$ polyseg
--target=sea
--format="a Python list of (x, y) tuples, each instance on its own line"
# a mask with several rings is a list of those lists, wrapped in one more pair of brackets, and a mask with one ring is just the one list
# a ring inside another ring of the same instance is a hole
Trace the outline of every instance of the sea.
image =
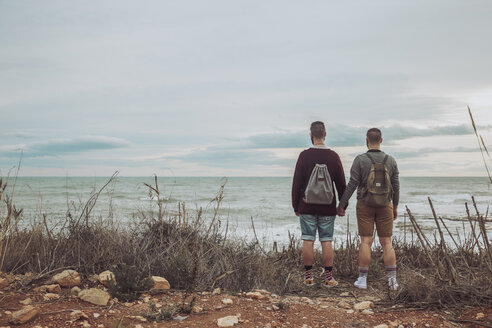
[[(204, 220), (210, 220), (214, 215), (221, 189), (223, 187), (219, 210), (216, 217), (231, 238), (257, 239), (262, 243), (288, 243), (290, 234), (300, 238), (299, 218), (295, 216), (291, 204), (292, 177), (159, 177), (157, 181), (163, 210), (169, 215), (174, 216), (184, 207), (191, 219), (201, 210)], [(130, 226), (145, 217), (156, 215), (158, 207), (156, 192), (149, 192), (149, 185), (155, 187), (155, 177), (116, 177), (112, 179), (108, 177), (18, 177), (13, 192), (13, 202), (17, 209), (23, 209), (21, 226), (33, 225), (46, 219), (47, 224), (55, 229), (63, 224), (69, 212), (74, 216), (79, 215), (89, 200), (99, 195), (90, 213), (95, 220), (108, 220), (122, 226)], [(487, 178), (477, 177), (401, 177), (399, 216), (395, 222), (394, 235), (409, 242), (417, 237), (412, 231), (406, 208), (408, 208), (429, 236), (437, 232), (428, 198), (432, 200), (437, 215), (442, 218), (452, 233), (463, 236), (469, 233), (470, 223), (462, 218), (468, 217), (464, 203), (468, 203), (472, 216), (477, 213), (471, 202), (474, 196), (479, 213), (486, 215), (492, 202), (492, 188)], [(335, 225), (335, 243), (343, 242), (348, 234), (356, 237), (357, 231), (355, 211), (356, 198), (355, 193), (351, 200), (345, 217), (337, 217)], [(10, 178), (6, 193), (11, 197), (15, 179)]]

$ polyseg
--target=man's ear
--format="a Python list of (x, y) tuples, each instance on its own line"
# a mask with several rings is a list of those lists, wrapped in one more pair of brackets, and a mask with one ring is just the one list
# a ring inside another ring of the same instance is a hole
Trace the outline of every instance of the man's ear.
[(380, 139), (380, 145), (383, 141), (383, 138)]
[(323, 138), (326, 138), (326, 132), (324, 132)]

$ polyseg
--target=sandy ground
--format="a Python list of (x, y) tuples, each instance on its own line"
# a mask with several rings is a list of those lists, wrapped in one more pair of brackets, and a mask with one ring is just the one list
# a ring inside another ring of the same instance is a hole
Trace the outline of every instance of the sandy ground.
[[(239, 322), (233, 327), (374, 327), (382, 324), (388, 327), (492, 327), (492, 307), (474, 307), (446, 309), (420, 309), (389, 305), (386, 296), (376, 289), (361, 290), (353, 288), (350, 281), (345, 281), (335, 288), (328, 289), (317, 286), (307, 289), (302, 285), (297, 295), (279, 296), (262, 290), (256, 296), (245, 293), (236, 294), (203, 292), (195, 293), (195, 313), (174, 315), (172, 319), (159, 322), (151, 322), (145, 314), (152, 313), (150, 304), (154, 304), (159, 310), (173, 307), (175, 304), (189, 303), (194, 296), (183, 291), (172, 290), (143, 294), (136, 302), (126, 303), (110, 300), (107, 306), (96, 306), (81, 300), (75, 296), (70, 296), (70, 289), (63, 289), (54, 299), (45, 300), (46, 293), (29, 290), (25, 292), (9, 289), (2, 290), (0, 296), (0, 327), (15, 326), (9, 323), (11, 313), (25, 306), (20, 302), (30, 298), (33, 306), (41, 308), (40, 314), (27, 323), (15, 327), (138, 327), (218, 327), (218, 319), (228, 316), (236, 316)], [(363, 301), (372, 301), (375, 305), (368, 311), (354, 310), (354, 305)], [(81, 310), (83, 314), (73, 314), (74, 310)], [(80, 288), (90, 287), (87, 283)]]

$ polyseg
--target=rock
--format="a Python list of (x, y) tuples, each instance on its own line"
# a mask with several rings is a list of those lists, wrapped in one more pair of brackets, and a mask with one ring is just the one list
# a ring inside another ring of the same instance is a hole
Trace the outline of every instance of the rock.
[(0, 289), (2, 289), (8, 286), (9, 285), (8, 281), (4, 278), (0, 278)]
[(80, 294), (81, 289), (79, 287), (75, 286), (76, 287), (71, 288), (70, 294), (73, 296), (78, 296), (79, 292)]
[(85, 328), (91, 328), (91, 326), (87, 321), (83, 321), (81, 324), (82, 327)]
[(44, 292), (55, 293), (59, 293), (61, 292), (61, 288), (60, 285), (56, 284), (53, 284), (49, 285), (45, 285), (34, 288), (34, 291), (37, 292)]
[(115, 281), (115, 277), (113, 273), (111, 271), (107, 270), (103, 272), (101, 272), (98, 276), (98, 281), (103, 285), (106, 287), (109, 287), (109, 281), (111, 280)]
[(360, 313), (367, 315), (373, 315), (374, 313), (373, 311), (369, 309), (366, 309), (364, 310)]
[(217, 288), (213, 290), (212, 295), (217, 295), (221, 294), (221, 289), (219, 288)]
[(311, 299), (306, 297), (301, 297), (301, 301), (305, 303), (313, 305), (314, 303), (315, 302)]
[(19, 303), (23, 304), (24, 305), (30, 305), (32, 303), (32, 299), (31, 298), (27, 298), (27, 299), (19, 301)]
[(350, 296), (349, 293), (350, 292), (344, 292), (339, 295), (342, 297), (346, 297)]
[(480, 313), (482, 312), (478, 313), (477, 313), (475, 317), (475, 319), (480, 320), (478, 319), (483, 319), (485, 317), (484, 313)]
[(389, 328), (389, 326), (385, 324), (379, 324), (379, 325), (372, 327), (375, 328)]
[(222, 303), (227, 305), (229, 304), (233, 304), (233, 300), (229, 298), (224, 298), (226, 299), (222, 299)]
[(13, 324), (23, 324), (35, 318), (40, 312), (40, 308), (29, 305), (22, 309), (13, 313), (10, 322)]
[(218, 327), (232, 327), (236, 324), (238, 324), (239, 320), (237, 316), (228, 316), (217, 319), (217, 323)]
[(345, 312), (348, 314), (353, 314), (355, 311), (352, 309), (348, 310)]
[(153, 289), (163, 290), (167, 290), (170, 289), (170, 285), (168, 281), (165, 278), (157, 276), (152, 276), (152, 279), (154, 283), (154, 285)]
[(266, 297), (262, 294), (258, 292), (248, 292), (247, 294), (246, 292), (246, 297), (253, 299), (255, 299), (259, 300), (264, 298)]
[(43, 296), (43, 300), (48, 301), (55, 299), (61, 298), (59, 294), (51, 293), (47, 293)]
[(72, 321), (82, 320), (89, 319), (88, 315), (83, 312), (84, 311), (79, 310), (75, 310), (70, 313), (70, 318), (71, 316)]
[(134, 326), (136, 327), (134, 328), (144, 328), (142, 325), (138, 324)]
[(337, 305), (338, 305), (338, 307), (346, 309), (351, 309), (350, 303), (349, 305), (348, 303), (344, 301), (340, 301)]
[(356, 310), (362, 310), (369, 309), (374, 307), (374, 303), (371, 301), (364, 301), (362, 302), (356, 303), (353, 308)]
[(106, 306), (110, 298), (110, 294), (102, 290), (95, 288), (89, 288), (91, 289), (86, 289), (79, 292), (78, 297), (83, 300), (90, 303), (97, 305)]
[(188, 318), (183, 316), (177, 315), (177, 316), (172, 319), (175, 320), (182, 322), (180, 321), (182, 321)]
[(201, 313), (203, 310), (203, 308), (199, 306), (195, 305), (192, 308), (192, 313)]
[(53, 276), (52, 280), (56, 283), (63, 287), (73, 287), (79, 285), (81, 282), (81, 278), (78, 272), (74, 270), (66, 270), (62, 272)]
[(99, 282), (99, 276), (96, 274), (94, 274), (89, 276), (88, 275), (87, 279), (89, 282), (94, 283), (94, 284)]
[(98, 318), (100, 317), (100, 314), (98, 313), (93, 313), (93, 317), (97, 319)]
[(252, 291), (254, 292), (258, 292), (265, 295), (270, 295), (272, 294), (268, 291), (263, 289), (256, 289)]

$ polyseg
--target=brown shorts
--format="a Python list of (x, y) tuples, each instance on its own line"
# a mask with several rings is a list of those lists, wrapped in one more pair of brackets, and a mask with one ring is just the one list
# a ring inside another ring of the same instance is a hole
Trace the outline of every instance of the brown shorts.
[(393, 206), (391, 203), (384, 207), (371, 207), (366, 205), (362, 200), (358, 200), (356, 207), (356, 214), (357, 218), (359, 235), (366, 237), (372, 237), (374, 230), (374, 224), (376, 224), (377, 233), (379, 237), (392, 237), (393, 223), (394, 218), (393, 213)]

